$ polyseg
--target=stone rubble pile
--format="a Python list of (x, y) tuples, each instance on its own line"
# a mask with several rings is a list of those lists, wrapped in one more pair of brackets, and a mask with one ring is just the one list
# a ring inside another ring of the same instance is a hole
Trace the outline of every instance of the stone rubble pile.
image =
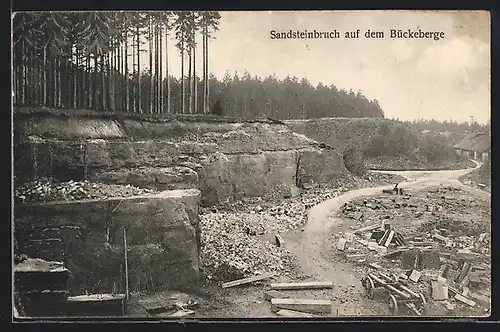
[[(490, 311), (491, 283), (490, 273), (491, 267), (491, 245), (489, 221), (491, 217), (481, 215), (484, 209), (475, 198), (465, 195), (458, 188), (442, 186), (425, 192), (418, 192), (402, 196), (384, 195), (374, 198), (359, 198), (345, 204), (341, 209), (345, 217), (353, 219), (356, 224), (351, 225), (349, 231), (339, 233), (335, 235), (332, 244), (340, 256), (347, 261), (355, 264), (355, 270), (365, 276), (371, 273), (379, 273), (392, 277), (396, 283), (405, 285), (417, 293), (422, 293), (433, 308), (457, 314), (472, 310), (483, 313)], [(381, 245), (378, 239), (382, 233), (386, 234), (388, 229), (400, 234), (403, 242), (392, 241)], [(477, 211), (471, 212), (469, 206), (477, 206)]]
[(274, 244), (270, 241), (265, 241), (259, 237), (267, 234), (274, 235), (297, 230), (303, 227), (307, 220), (307, 209), (328, 199), (339, 195), (343, 191), (339, 189), (312, 188), (295, 197), (278, 202), (266, 202), (261, 198), (250, 198), (217, 207), (203, 208), (200, 217), (202, 245), (201, 258), (207, 276), (212, 280), (225, 281), (232, 280), (261, 273), (276, 272), (286, 276), (292, 275), (296, 262), (292, 255), (285, 249)]
[(23, 203), (29, 203), (55, 201), (70, 201), (86, 199), (103, 199), (121, 197), (126, 197), (152, 194), (157, 192), (151, 189), (140, 188), (129, 185), (114, 185), (99, 183), (93, 183), (86, 181), (79, 181), (57, 182), (46, 179), (40, 179), (40, 180), (28, 182), (16, 187), (14, 196), (16, 202)]

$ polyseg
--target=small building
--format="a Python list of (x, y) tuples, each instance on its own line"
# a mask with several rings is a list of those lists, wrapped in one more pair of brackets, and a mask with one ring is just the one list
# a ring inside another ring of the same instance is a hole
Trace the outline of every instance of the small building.
[(456, 151), (458, 155), (465, 155), (472, 159), (480, 161), (484, 161), (490, 157), (491, 147), (491, 137), (489, 133), (481, 132), (477, 132), (468, 136), (464, 139), (453, 146)]

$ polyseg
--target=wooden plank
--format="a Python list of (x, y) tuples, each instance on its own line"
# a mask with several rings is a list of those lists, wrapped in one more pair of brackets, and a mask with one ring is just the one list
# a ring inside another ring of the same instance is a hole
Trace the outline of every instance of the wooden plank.
[(276, 311), (279, 309), (295, 310), (297, 311), (313, 313), (331, 313), (332, 307), (332, 302), (329, 300), (302, 299), (280, 299), (276, 298), (271, 300), (271, 310)]
[(356, 240), (356, 242), (362, 245), (367, 246), (368, 246), (368, 243), (370, 243), (366, 240)]
[(228, 288), (245, 284), (253, 282), (270, 278), (275, 276), (275, 273), (267, 273), (269, 274), (264, 274), (257, 276), (250, 277), (237, 280), (236, 280), (222, 284), (222, 288)]
[(375, 224), (371, 225), (355, 230), (354, 233), (357, 234), (362, 233), (368, 231), (374, 230), (381, 227), (381, 226), (380, 222), (379, 224)]
[(459, 301), (468, 305), (472, 307), (473, 307), (477, 304), (475, 302), (462, 295), (458, 293), (456, 294), (455, 294), (454, 298)]
[(291, 290), (314, 289), (318, 289), (333, 288), (333, 282), (328, 282), (314, 281), (313, 282), (309, 282), (287, 283), (273, 283), (270, 285), (271, 289), (276, 290)]
[(382, 266), (376, 263), (369, 263), (368, 266), (376, 270), (382, 269)]
[(384, 244), (391, 231), (390, 230), (386, 230), (388, 231), (385, 231), (384, 235), (379, 239), (378, 244), (380, 245)]
[(275, 313), (279, 316), (290, 317), (317, 317), (312, 314), (292, 310), (282, 309), (278, 311)]
[(390, 231), (390, 232), (384, 244), (385, 247), (388, 247), (390, 243), (391, 243), (393, 238), (395, 234), (395, 232), (394, 231)]
[(168, 318), (184, 317), (190, 315), (192, 315), (196, 312), (189, 310), (179, 310), (171, 314), (161, 314), (157, 316), (162, 317), (170, 317)]
[(269, 290), (264, 293), (264, 299), (268, 301), (271, 301), (271, 299), (276, 298), (288, 298), (288, 296), (281, 293), (275, 290)]

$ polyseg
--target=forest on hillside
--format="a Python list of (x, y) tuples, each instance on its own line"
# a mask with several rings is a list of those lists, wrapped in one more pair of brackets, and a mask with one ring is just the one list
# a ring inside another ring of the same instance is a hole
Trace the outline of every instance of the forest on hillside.
[(419, 120), (404, 121), (409, 127), (419, 132), (427, 130), (433, 133), (461, 133), (466, 134), (475, 132), (479, 131), (490, 132), (491, 130), (491, 125), (489, 120), (487, 124), (481, 124), (473, 120), (469, 121), (460, 122), (449, 120), (451, 121), (439, 121), (433, 120), (417, 119)]
[[(209, 66), (210, 60), (209, 45), (219, 28), (220, 14), (215, 11), (182, 11), (146, 12), (110, 11), (106, 12), (34, 12), (16, 13), (13, 19), (13, 71), (14, 105), (23, 106), (36, 106), (159, 114), (206, 114), (211, 112), (219, 115), (245, 117), (270, 117), (281, 119), (332, 117), (383, 117), (384, 113), (377, 101), (368, 99), (360, 92), (348, 91), (320, 83), (314, 87), (306, 78), (287, 77), (281, 80), (272, 75), (262, 78), (243, 73), (226, 74), (221, 80), (210, 73)], [(173, 73), (169, 66), (169, 57), (180, 54), (181, 73)], [(197, 63), (196, 52), (202, 52), (202, 63)], [(197, 74), (201, 65), (202, 75)]]

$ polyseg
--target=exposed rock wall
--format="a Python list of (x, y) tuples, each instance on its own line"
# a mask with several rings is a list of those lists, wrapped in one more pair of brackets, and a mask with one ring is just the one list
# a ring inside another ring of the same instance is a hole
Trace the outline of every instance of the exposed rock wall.
[[(65, 260), (73, 274), (72, 293), (79, 294), (86, 292), (107, 292), (124, 289), (123, 226), (127, 231), (131, 290), (156, 290), (167, 287), (177, 288), (193, 284), (198, 276), (198, 260), (199, 242), (198, 209), (201, 202), (206, 205), (222, 203), (248, 196), (268, 196), (289, 197), (298, 191), (297, 186), (307, 183), (332, 184), (347, 173), (343, 163), (341, 152), (331, 148), (323, 148), (315, 141), (292, 131), (284, 124), (266, 120), (247, 122), (239, 122), (218, 117), (171, 117), (160, 119), (132, 116), (101, 115), (90, 112), (18, 109), (14, 114), (14, 171), (17, 182), (40, 177), (53, 177), (60, 180), (87, 180), (117, 184), (127, 184), (166, 191), (154, 196), (92, 201), (61, 202), (15, 206), (15, 222), (16, 236), (25, 251), (32, 255)], [(51, 245), (42, 248), (39, 243), (52, 238)], [(62, 252), (66, 253), (66, 257), (57, 257)]]
[[(65, 180), (73, 179), (78, 180), (86, 179), (118, 184), (127, 184), (163, 190), (201, 188), (203, 204), (217, 204), (247, 196), (277, 196), (286, 197), (296, 190), (298, 184), (308, 182), (325, 183), (346, 173), (340, 152), (320, 148), (317, 142), (303, 135), (293, 132), (284, 124), (270, 121), (236, 122), (229, 119), (204, 117), (158, 119), (104, 116), (87, 112), (74, 117), (70, 113), (20, 109), (15, 112), (15, 174), (18, 181), (39, 177), (50, 176)], [(322, 162), (327, 162), (328, 166), (321, 166)]]
[[(200, 192), (196, 189), (183, 190), (165, 191), (153, 196), (136, 197), (121, 199), (93, 200), (70, 202), (58, 202), (15, 206), (15, 231), (21, 252), (27, 253), (30, 257), (50, 259), (57, 258), (66, 262), (66, 266), (71, 272), (71, 293), (78, 294), (101, 292), (124, 291), (125, 276), (123, 242), (123, 227), (127, 231), (129, 285), (131, 291), (142, 291), (184, 287), (197, 282), (199, 267), (198, 255), (200, 238), (199, 215)], [(50, 246), (41, 250), (40, 246), (33, 246), (33, 242), (44, 240), (51, 239), (59, 246)]]

